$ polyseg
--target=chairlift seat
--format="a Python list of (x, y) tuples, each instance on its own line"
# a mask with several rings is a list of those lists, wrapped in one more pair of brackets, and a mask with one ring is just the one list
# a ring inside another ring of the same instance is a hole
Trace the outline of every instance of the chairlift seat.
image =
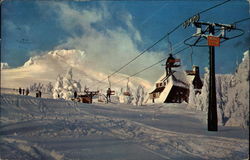
[(115, 91), (113, 89), (111, 92), (111, 95), (115, 95)]
[(98, 102), (105, 102), (101, 99), (98, 99)]
[(130, 92), (123, 92), (123, 95), (126, 96), (131, 96)]
[(179, 59), (170, 59), (169, 62), (172, 63), (181, 62), (181, 60)]
[(179, 59), (174, 59), (169, 61), (171, 62), (169, 63), (174, 63), (171, 67), (175, 68), (176, 67), (180, 67), (181, 65), (181, 60)]

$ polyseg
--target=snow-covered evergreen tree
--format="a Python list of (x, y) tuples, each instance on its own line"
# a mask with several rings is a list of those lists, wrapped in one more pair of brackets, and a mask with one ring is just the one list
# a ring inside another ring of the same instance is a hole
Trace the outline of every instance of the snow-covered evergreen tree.
[(46, 85), (46, 89), (47, 93), (52, 93), (53, 87), (52, 83), (50, 82)]
[(30, 85), (29, 89), (31, 90), (29, 91), (35, 91), (39, 90), (44, 92), (45, 88), (44, 87), (44, 83), (43, 85), (40, 81), (39, 83), (35, 83), (31, 85)]
[(188, 103), (188, 107), (192, 108), (196, 108), (197, 106), (196, 105), (196, 101), (197, 97), (196, 97), (193, 84), (191, 84), (193, 83), (189, 84), (189, 96)]
[(81, 86), (80, 81), (76, 82), (78, 81), (73, 80), (73, 75), (72, 68), (70, 68), (67, 72), (65, 76), (64, 77), (58, 76), (55, 85), (53, 92), (53, 96), (54, 98), (58, 98), (58, 95), (61, 98), (69, 100), (70, 99), (74, 97), (74, 92), (80, 92), (81, 90)]
[(53, 91), (53, 98), (56, 99), (62, 97), (62, 93), (61, 95), (63, 88), (63, 83), (62, 78), (59, 74), (57, 77), (57, 79), (54, 86)]
[[(244, 53), (244, 57), (239, 65), (235, 74), (217, 74), (216, 76), (217, 110), (219, 124), (223, 125), (234, 126), (241, 126), (245, 128), (249, 126), (249, 81), (250, 77), (249, 68), (249, 50)], [(189, 106), (196, 108), (198, 110), (207, 111), (208, 109), (209, 77), (209, 73), (206, 68), (206, 72), (204, 76), (204, 81), (202, 89), (201, 94), (194, 96), (192, 91), (190, 95), (190, 102)]]
[(143, 105), (145, 97), (147, 94), (145, 92), (145, 88), (143, 87), (141, 87), (141, 97), (139, 103), (141, 106)]
[(135, 96), (135, 104), (137, 107), (140, 99), (140, 91), (141, 87), (140, 84), (137, 88)]
[(144, 86), (143, 88), (140, 84), (137, 88), (135, 95), (134, 105), (138, 106), (139, 105), (143, 105), (145, 95), (144, 88)]

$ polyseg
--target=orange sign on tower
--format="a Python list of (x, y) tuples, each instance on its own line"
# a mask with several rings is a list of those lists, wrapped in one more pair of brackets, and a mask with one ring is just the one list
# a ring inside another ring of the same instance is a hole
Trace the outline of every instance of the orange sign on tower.
[(207, 38), (208, 42), (208, 45), (211, 46), (220, 46), (220, 38), (218, 37), (212, 36), (208, 36)]

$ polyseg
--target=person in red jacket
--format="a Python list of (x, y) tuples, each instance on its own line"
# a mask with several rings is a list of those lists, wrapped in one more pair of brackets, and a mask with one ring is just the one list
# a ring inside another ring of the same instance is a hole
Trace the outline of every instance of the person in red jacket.
[(175, 62), (175, 58), (171, 55), (173, 54), (169, 54), (169, 56), (166, 62), (166, 67), (165, 65), (166, 69), (165, 67), (166, 71), (166, 76), (170, 75), (172, 72), (171, 68), (174, 64)]

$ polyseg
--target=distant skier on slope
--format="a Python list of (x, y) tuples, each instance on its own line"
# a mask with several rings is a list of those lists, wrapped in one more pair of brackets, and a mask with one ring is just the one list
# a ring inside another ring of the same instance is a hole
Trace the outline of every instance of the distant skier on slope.
[(21, 95), (22, 94), (22, 90), (20, 86), (19, 88), (19, 94)]
[(39, 89), (38, 94), (41, 99), (42, 93)]
[(166, 67), (165, 65), (166, 69), (165, 67), (166, 71), (166, 77), (171, 74), (172, 74), (171, 66), (172, 68), (175, 62), (175, 58), (171, 55), (173, 54), (169, 54), (169, 56), (166, 62)]
[(112, 89), (108, 88), (107, 93), (107, 103), (110, 102), (111, 102), (111, 97), (110, 99), (111, 94), (111, 90)]
[(27, 87), (26, 91), (26, 95), (29, 95), (29, 89)]
[(74, 91), (74, 98), (77, 98), (77, 91)]

